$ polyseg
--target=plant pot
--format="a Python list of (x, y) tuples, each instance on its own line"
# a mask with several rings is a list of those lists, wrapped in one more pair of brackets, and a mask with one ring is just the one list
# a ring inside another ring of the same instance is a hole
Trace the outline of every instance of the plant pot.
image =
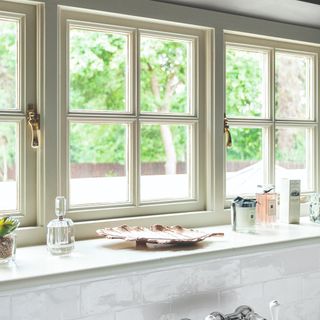
[(0, 238), (0, 264), (3, 263), (7, 263), (13, 260), (14, 260), (15, 256), (16, 248), (16, 243), (15, 234), (12, 233), (5, 236), (1, 237)]

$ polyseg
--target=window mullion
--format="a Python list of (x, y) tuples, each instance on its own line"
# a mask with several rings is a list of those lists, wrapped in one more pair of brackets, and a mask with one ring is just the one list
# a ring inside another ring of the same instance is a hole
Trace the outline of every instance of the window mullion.
[(275, 184), (275, 51), (273, 47), (269, 53), (269, 61), (268, 72), (269, 84), (268, 89), (269, 99), (268, 108), (269, 116), (273, 124), (268, 128), (267, 132), (265, 149), (264, 156), (266, 161), (266, 165), (267, 171), (264, 172), (265, 178), (266, 183), (271, 184)]
[(133, 205), (137, 207), (140, 202), (140, 124), (139, 120), (140, 106), (140, 43), (140, 33), (137, 28), (133, 33), (132, 49), (130, 53), (132, 62), (130, 66), (130, 70), (132, 75), (131, 80), (130, 86), (132, 89), (133, 95), (130, 96), (132, 99), (131, 105), (133, 108), (134, 115), (136, 116), (136, 120), (133, 125), (131, 140), (129, 136), (129, 138), (131, 149), (131, 155), (130, 162), (132, 167), (130, 173), (131, 181), (129, 181), (129, 193), (132, 198)]

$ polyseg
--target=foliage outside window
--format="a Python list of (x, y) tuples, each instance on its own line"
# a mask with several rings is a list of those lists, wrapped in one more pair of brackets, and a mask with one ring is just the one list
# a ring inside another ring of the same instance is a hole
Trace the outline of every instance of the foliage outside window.
[(301, 179), (303, 192), (315, 190), (315, 182), (313, 178), (314, 164), (312, 157), (315, 152), (314, 140), (315, 130), (315, 92), (314, 87), (316, 80), (314, 71), (316, 55), (311, 48), (295, 45), (287, 45), (283, 42), (256, 40), (243, 37), (239, 42), (237, 37), (227, 36), (226, 51), (226, 110), (233, 137), (233, 146), (227, 150), (226, 171), (227, 188), (226, 193), (229, 198), (241, 193), (250, 194), (256, 193), (256, 185), (270, 183), (279, 187), (282, 178)]
[(61, 174), (62, 178), (61, 191), (69, 200), (69, 209), (73, 219), (88, 219), (90, 213), (94, 210), (97, 218), (106, 218), (116, 216), (204, 210), (204, 195), (199, 194), (199, 185), (204, 185), (204, 170), (205, 156), (200, 161), (199, 153), (205, 147), (197, 145), (198, 138), (205, 142), (204, 129), (206, 95), (196, 99), (199, 83), (204, 81), (204, 72), (200, 73), (198, 68), (199, 56), (205, 57), (205, 32), (191, 27), (169, 27), (165, 24), (143, 23), (127, 19), (109, 21), (101, 16), (93, 14), (84, 15), (76, 12), (66, 11), (62, 13), (62, 34), (67, 41), (61, 40), (62, 52), (66, 52), (61, 61), (62, 68), (61, 135)]

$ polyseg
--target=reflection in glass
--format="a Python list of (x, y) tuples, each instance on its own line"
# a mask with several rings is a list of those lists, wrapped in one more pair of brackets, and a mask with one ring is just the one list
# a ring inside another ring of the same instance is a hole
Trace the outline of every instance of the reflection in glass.
[(187, 125), (165, 124), (142, 124), (141, 129), (140, 156), (141, 158), (141, 201), (162, 200), (169, 200), (184, 199), (192, 197), (191, 172), (190, 160), (191, 156), (189, 146), (190, 142), (191, 126)]
[(69, 59), (69, 109), (74, 110), (109, 111), (126, 111), (127, 95), (127, 70), (128, 66), (127, 59), (128, 41), (127, 36), (122, 34), (100, 31), (87, 30), (76, 28), (71, 28), (69, 35), (70, 40)]
[(311, 94), (311, 78), (313, 61), (311, 57), (306, 55), (298, 55), (293, 53), (281, 52), (276, 52), (275, 59), (275, 99), (276, 117), (282, 119), (306, 119), (310, 118)]
[(0, 110), (16, 109), (19, 108), (18, 103), (18, 36), (18, 30), (19, 26), (18, 22), (14, 21), (4, 20), (0, 19)]
[(303, 128), (277, 128), (275, 137), (276, 141), (276, 168), (275, 172), (276, 180), (276, 186), (280, 186), (282, 178), (297, 179), (301, 179), (301, 191), (307, 191), (311, 189), (310, 172), (309, 162), (310, 156), (308, 145), (308, 141), (311, 141), (310, 136), (310, 130)]
[(229, 129), (233, 138), (232, 147), (227, 149), (226, 176), (226, 193), (228, 197), (234, 197), (241, 194), (254, 194), (257, 189), (257, 185), (263, 184), (263, 170), (264, 172), (262, 157), (262, 129), (254, 128), (233, 128)]
[(8, 122), (1, 122), (0, 125), (0, 210), (17, 210), (18, 208), (17, 197), (18, 199), (18, 155), (17, 151), (18, 141), (18, 126), (16, 123)]
[(265, 117), (267, 112), (268, 78), (267, 63), (268, 65), (268, 55), (266, 52), (238, 47), (227, 47), (226, 52), (226, 108), (228, 117)]
[(191, 41), (173, 40), (152, 37), (150, 36), (142, 36), (140, 40), (140, 64), (141, 68), (140, 75), (141, 97), (141, 110), (145, 112), (170, 113), (191, 113), (191, 92), (190, 87), (191, 71), (190, 64), (191, 58), (190, 54), (191, 46)]
[(77, 205), (107, 203), (119, 203), (128, 202), (129, 197), (128, 190), (127, 155), (128, 151), (127, 142), (127, 125), (119, 124), (81, 123), (70, 122), (69, 149), (69, 166), (70, 180), (69, 184), (70, 188), (70, 202), (72, 206)]

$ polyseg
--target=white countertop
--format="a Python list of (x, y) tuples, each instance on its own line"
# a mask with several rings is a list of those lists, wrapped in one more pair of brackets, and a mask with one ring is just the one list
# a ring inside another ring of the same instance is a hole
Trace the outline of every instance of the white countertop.
[(212, 259), (240, 254), (257, 252), (259, 246), (259, 251), (314, 243), (320, 239), (320, 225), (311, 223), (305, 217), (300, 225), (278, 225), (258, 229), (255, 234), (236, 233), (231, 231), (231, 226), (223, 226), (209, 227), (200, 229), (217, 232), (224, 232), (225, 236), (221, 238), (210, 238), (193, 246), (187, 247), (153, 249), (149, 248), (135, 248), (134, 243), (111, 240), (101, 238), (97, 239), (77, 242), (75, 250), (71, 256), (63, 257), (51, 256), (45, 246), (18, 248), (15, 262), (7, 265), (0, 265), (0, 291), (20, 287), (49, 284), (53, 282), (78, 280), (109, 275), (115, 276), (123, 272), (133, 272), (137, 270), (174, 265)]

